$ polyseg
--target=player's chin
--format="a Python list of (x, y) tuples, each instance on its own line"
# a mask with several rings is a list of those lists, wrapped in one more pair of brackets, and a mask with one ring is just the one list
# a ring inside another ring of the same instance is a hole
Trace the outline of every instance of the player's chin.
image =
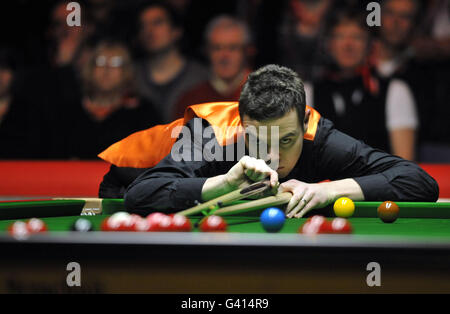
[(287, 177), (290, 171), (287, 169), (283, 167), (280, 167), (276, 170), (278, 174), (279, 179), (280, 178), (281, 179)]

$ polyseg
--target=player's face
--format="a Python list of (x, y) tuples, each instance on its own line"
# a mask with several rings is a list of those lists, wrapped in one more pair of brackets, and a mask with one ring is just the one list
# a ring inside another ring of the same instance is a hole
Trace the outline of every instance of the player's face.
[[(299, 159), (302, 152), (304, 129), (305, 125), (300, 124), (296, 110), (293, 110), (280, 118), (262, 121), (254, 120), (244, 115), (242, 124), (247, 131), (246, 140), (247, 149), (250, 146), (250, 137), (256, 137), (259, 145), (266, 145), (268, 154), (267, 158), (260, 156), (256, 156), (265, 160), (273, 169), (277, 171), (280, 178), (286, 177), (292, 170)], [(272, 126), (278, 127), (278, 136), (272, 137)], [(272, 148), (276, 146), (272, 141), (278, 141), (278, 152)], [(264, 128), (259, 127), (266, 127), (267, 133), (263, 132)], [(272, 165), (278, 165), (277, 169)], [(252, 132), (256, 129), (256, 134)]]
[(384, 41), (394, 46), (403, 45), (408, 40), (412, 30), (416, 8), (414, 2), (410, 0), (391, 0), (384, 5), (381, 17), (381, 34)]
[(95, 66), (93, 72), (93, 81), (95, 86), (101, 91), (106, 92), (111, 91), (117, 88), (121, 85), (123, 80), (123, 76), (124, 56), (116, 49), (104, 49), (100, 54), (96, 56), (95, 61)]
[(355, 23), (349, 22), (337, 25), (332, 33), (330, 41), (330, 52), (339, 67), (343, 69), (352, 69), (362, 64), (366, 55), (368, 46), (368, 38), (366, 32)]
[(150, 53), (159, 53), (165, 51), (173, 46), (180, 36), (180, 31), (171, 25), (169, 18), (163, 8), (153, 7), (145, 10), (140, 17), (140, 40), (145, 49)]
[(243, 31), (238, 27), (225, 28), (223, 27), (218, 27), (212, 31), (209, 40), (208, 51), (213, 73), (223, 80), (230, 81), (234, 79), (242, 71), (246, 63), (245, 42)]
[(311, 26), (316, 26), (322, 21), (323, 17), (330, 5), (332, 1), (322, 0), (312, 1), (290, 0), (290, 8), (294, 17), (303, 24)]

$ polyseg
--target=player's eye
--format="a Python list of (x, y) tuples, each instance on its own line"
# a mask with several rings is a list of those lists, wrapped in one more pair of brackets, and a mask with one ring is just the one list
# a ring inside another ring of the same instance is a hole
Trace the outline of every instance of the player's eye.
[(290, 138), (283, 138), (283, 140), (282, 138), (280, 142), (282, 145), (286, 145), (291, 143), (292, 141), (292, 139)]

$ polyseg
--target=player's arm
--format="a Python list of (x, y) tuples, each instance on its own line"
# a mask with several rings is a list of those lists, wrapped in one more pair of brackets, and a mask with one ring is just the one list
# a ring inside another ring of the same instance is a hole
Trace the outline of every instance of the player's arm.
[[(151, 212), (156, 210), (165, 211), (177, 211), (194, 206), (197, 201), (202, 201), (202, 188), (206, 180), (210, 177), (214, 177), (230, 169), (226, 162), (219, 162), (215, 161), (207, 162), (203, 156), (204, 145), (212, 139), (203, 137), (205, 127), (209, 126), (206, 120), (199, 119), (197, 120), (193, 119), (186, 124), (171, 152), (154, 167), (147, 170), (128, 186), (124, 196), (125, 207), (129, 211), (142, 215), (146, 215)], [(202, 139), (201, 143), (198, 139)]]
[(116, 165), (111, 165), (109, 171), (105, 175), (99, 187), (99, 198), (123, 198), (126, 187), (130, 184), (142, 173), (147, 169), (142, 168), (120, 167), (114, 166)]
[[(297, 196), (288, 206), (288, 212), (296, 209), (296, 217), (300, 217), (312, 209), (323, 207), (342, 196), (346, 196), (354, 200), (381, 201), (389, 200), (398, 201), (436, 201), (439, 194), (439, 189), (436, 181), (415, 163), (373, 148), (333, 128), (331, 121), (321, 121), (322, 133), (318, 135), (312, 151), (314, 163), (313, 167), (319, 170), (318, 181), (328, 179), (332, 181), (315, 184), (297, 183), (295, 187)], [(291, 186), (282, 184), (279, 189), (295, 189)], [(308, 192), (308, 199), (302, 196)]]
[(322, 176), (334, 180), (349, 178), (353, 179), (361, 188), (365, 200), (370, 201), (383, 201), (387, 200), (402, 201), (436, 201), (438, 197), (439, 191), (438, 185), (434, 179), (415, 163), (387, 153), (369, 146), (364, 143), (342, 133), (335, 129), (331, 129), (324, 139), (322, 144), (318, 148), (318, 161), (323, 172)]

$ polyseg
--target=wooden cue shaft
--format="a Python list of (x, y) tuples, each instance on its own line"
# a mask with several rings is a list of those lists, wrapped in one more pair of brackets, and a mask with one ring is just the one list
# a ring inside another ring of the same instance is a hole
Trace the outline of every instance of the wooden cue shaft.
[[(206, 202), (185, 210), (178, 212), (177, 214), (188, 216), (194, 214), (201, 212), (203, 210), (207, 209), (211, 206), (215, 206), (219, 203), (223, 203), (235, 201), (255, 194), (260, 193), (270, 188), (270, 181), (264, 181), (262, 182), (257, 182), (251, 186), (236, 190), (216, 198)], [(252, 186), (257, 187), (253, 189)]]
[(240, 204), (224, 207), (215, 211), (214, 214), (217, 215), (228, 215), (242, 213), (256, 210), (272, 206), (280, 205), (288, 203), (292, 196), (292, 193), (288, 192), (283, 192), (273, 196), (271, 196), (264, 198)]

